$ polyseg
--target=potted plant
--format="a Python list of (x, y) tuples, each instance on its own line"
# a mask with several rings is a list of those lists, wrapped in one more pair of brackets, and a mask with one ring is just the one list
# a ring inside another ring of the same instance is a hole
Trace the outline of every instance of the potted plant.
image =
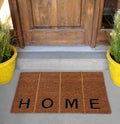
[(114, 84), (120, 87), (120, 10), (116, 11), (114, 18), (114, 26), (112, 32), (110, 34), (111, 38), (110, 40), (110, 44), (111, 46), (109, 50), (108, 48), (107, 54), (107, 58), (109, 62), (109, 68), (111, 77)]
[(6, 19), (6, 22), (4, 23), (3, 24), (0, 20), (0, 84), (5, 84), (9, 82), (10, 82), (10, 81), (12, 78), (14, 72), (16, 60), (17, 54), (16, 48), (12, 45), (10, 44), (11, 38), (10, 27), (11, 29), (10, 25)]

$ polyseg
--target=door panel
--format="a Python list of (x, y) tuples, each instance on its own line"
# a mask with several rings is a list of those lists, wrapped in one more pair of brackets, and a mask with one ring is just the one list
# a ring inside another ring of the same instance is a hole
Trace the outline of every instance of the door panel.
[(23, 36), (24, 42), (27, 45), (82, 45), (80, 44), (90, 45), (91, 43), (92, 37), (94, 9), (95, 4), (95, 0), (10, 0), (8, 0), (13, 2), (11, 3), (16, 3), (13, 1), (16, 1), (20, 18), (20, 22)]
[(57, 5), (58, 11), (58, 26), (80, 26), (80, 22), (81, 14), (80, 16), (81, 12), (81, 0), (58, 0), (58, 7)]
[(55, 26), (80, 26), (81, 4), (81, 0), (38, 0), (40, 1), (36, 0), (31, 0), (32, 4), (32, 8), (36, 8), (34, 9), (32, 9), (33, 16), (34, 26), (38, 27), (42, 27), (46, 26), (44, 27)]
[(32, 4), (32, 8), (36, 8), (34, 9), (32, 9), (33, 16), (34, 26), (38, 27), (49, 26), (57, 26), (57, 0), (31, 0)]
[[(70, 45), (74, 45), (83, 44), (84, 34), (82, 30), (78, 29), (48, 29), (46, 30), (42, 29), (38, 29), (36, 30), (32, 30), (30, 31), (31, 39), (31, 44), (42, 45), (66, 45), (64, 44), (68, 45), (66, 44)], [(29, 44), (29, 43), (30, 42), (26, 43)]]

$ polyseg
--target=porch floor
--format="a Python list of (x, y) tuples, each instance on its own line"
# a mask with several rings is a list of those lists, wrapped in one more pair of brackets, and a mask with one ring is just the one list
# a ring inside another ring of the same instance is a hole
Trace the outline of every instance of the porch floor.
[[(9, 84), (0, 86), (0, 124), (53, 124), (84, 124), (111, 124), (116, 123), (116, 124), (120, 122), (120, 88), (116, 86), (112, 83), (107, 65), (107, 61), (105, 57), (106, 52), (106, 48), (104, 49), (88, 49), (75, 51), (69, 52), (72, 50), (65, 50), (62, 52), (59, 50), (50, 51), (50, 48), (48, 51), (44, 51), (42, 48), (41, 51), (32, 48), (32, 51), (29, 47), (29, 49), (23, 49), (25, 50), (18, 49), (19, 53), (17, 61), (16, 69), (12, 80)], [(18, 82), (20, 72), (24, 72), (22, 71), (33, 72), (33, 71), (40, 72), (40, 71), (44, 72), (48, 71), (49, 72), (64, 71), (62, 72), (72, 71), (76, 72), (80, 71), (102, 71), (104, 75), (104, 78), (108, 97), (111, 108), (112, 113), (110, 114), (67, 114), (40, 114), (14, 114), (10, 112), (15, 93)]]

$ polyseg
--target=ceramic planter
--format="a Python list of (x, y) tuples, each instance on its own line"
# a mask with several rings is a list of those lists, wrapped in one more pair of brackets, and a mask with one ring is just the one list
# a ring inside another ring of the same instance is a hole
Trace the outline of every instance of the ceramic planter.
[(0, 64), (0, 84), (5, 84), (9, 83), (13, 76), (14, 71), (16, 62), (17, 52), (16, 48), (13, 46), (10, 47), (13, 49), (14, 53), (12, 57), (8, 60)]
[(107, 57), (109, 64), (109, 68), (111, 77), (114, 84), (120, 87), (120, 64), (118, 63), (114, 60), (112, 58), (110, 54), (110, 51), (112, 50), (108, 49), (107, 53)]

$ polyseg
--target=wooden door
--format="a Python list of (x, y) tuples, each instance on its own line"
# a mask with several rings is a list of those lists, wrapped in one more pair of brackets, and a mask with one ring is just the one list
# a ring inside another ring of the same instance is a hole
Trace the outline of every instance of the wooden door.
[(19, 37), (21, 46), (23, 46), (23, 44), (28, 45), (79, 45), (83, 44), (87, 45), (91, 45), (92, 41), (92, 32), (94, 15), (95, 5), (96, 1), (94, 0), (9, 0), (10, 6), (11, 6), (11, 10), (13, 17), (15, 29), (16, 29)]

